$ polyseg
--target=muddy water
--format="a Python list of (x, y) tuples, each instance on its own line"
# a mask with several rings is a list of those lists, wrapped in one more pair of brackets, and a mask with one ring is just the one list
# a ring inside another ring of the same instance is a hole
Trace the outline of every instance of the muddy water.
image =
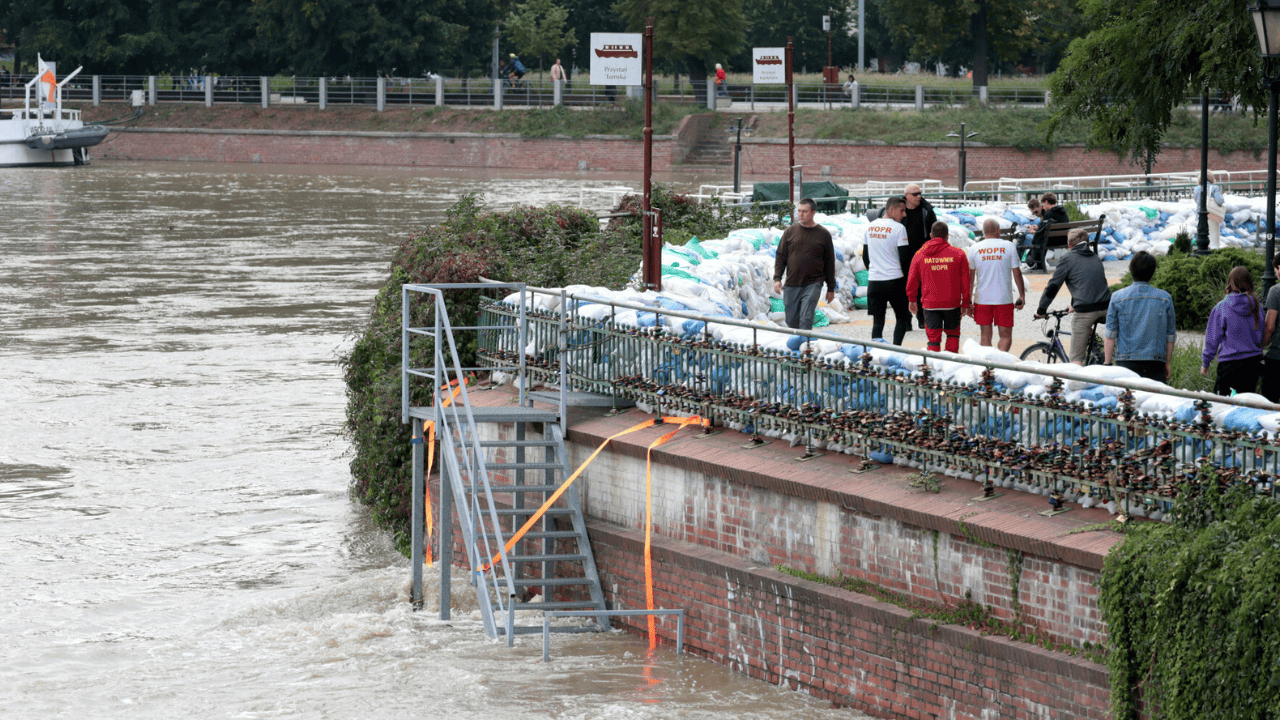
[(361, 174), (349, 170), (102, 163), (88, 168), (2, 171), (0, 181), (0, 477), (0, 717), (211, 718), (447, 717), (452, 718), (795, 718), (854, 717), (806, 697), (751, 681), (706, 662), (662, 652), (648, 656), (641, 640), (625, 635), (557, 637), (552, 664), (540, 663), (540, 641), (525, 639), (513, 650), (484, 639), (460, 582), (455, 583), (456, 619), (447, 623), (407, 608), (407, 564), (347, 497), (347, 444), (340, 434), (344, 399), (338, 362), (383, 276), (392, 248), (411, 228), (436, 221), (458, 196), (474, 190), (494, 205), (576, 201), (581, 181), (569, 178), (425, 177), (392, 171)]

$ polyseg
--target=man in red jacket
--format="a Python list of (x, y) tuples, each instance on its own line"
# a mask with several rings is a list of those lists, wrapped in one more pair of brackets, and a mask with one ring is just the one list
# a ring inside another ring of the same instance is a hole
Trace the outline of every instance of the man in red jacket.
[[(970, 313), (970, 268), (965, 252), (948, 244), (949, 230), (945, 222), (936, 222), (932, 225), (930, 240), (915, 254), (909, 269), (906, 292), (908, 298), (915, 298), (918, 291), (923, 306), (928, 350), (938, 352), (942, 333), (946, 332), (946, 351), (958, 353), (961, 316)], [(912, 315), (917, 312), (917, 304), (912, 300), (909, 308)]]

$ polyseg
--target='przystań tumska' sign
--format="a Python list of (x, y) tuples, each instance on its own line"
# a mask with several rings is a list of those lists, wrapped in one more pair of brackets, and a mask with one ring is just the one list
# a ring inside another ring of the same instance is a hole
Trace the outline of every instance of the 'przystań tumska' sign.
[(643, 85), (643, 65), (642, 48), (643, 36), (639, 34), (603, 33), (592, 33), (590, 47), (590, 81), (592, 85)]
[(785, 55), (785, 48), (780, 47), (776, 48), (753, 48), (753, 84), (782, 84), (786, 83), (784, 59)]

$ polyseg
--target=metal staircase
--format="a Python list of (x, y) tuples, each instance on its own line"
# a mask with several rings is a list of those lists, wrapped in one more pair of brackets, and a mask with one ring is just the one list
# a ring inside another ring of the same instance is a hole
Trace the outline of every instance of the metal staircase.
[[(604, 598), (586, 530), (576, 485), (571, 485), (507, 552), (508, 538), (525, 525), (573, 472), (564, 442), (565, 389), (562, 382), (556, 410), (536, 409), (527, 390), (529, 382), (524, 351), (528, 341), (527, 296), (524, 284), (472, 284), (404, 285), (402, 292), (402, 422), (413, 422), (412, 601), (417, 608), (423, 605), (422, 583), (425, 488), (424, 469), (429, 440), (423, 432), (433, 424), (439, 444), (440, 618), (450, 619), (450, 585), (455, 515), (487, 636), (506, 636), (509, 646), (519, 634), (544, 633), (542, 616), (518, 626), (519, 610), (605, 612)], [(520, 309), (517, 322), (508, 325), (452, 327), (445, 305), (446, 293), (479, 289), (519, 293)], [(499, 344), (518, 353), (518, 364), (509, 366), (462, 367), (454, 332), (498, 333)], [(513, 374), (519, 392), (517, 405), (473, 406), (466, 383), (467, 373), (482, 370)], [(598, 615), (590, 626), (554, 626), (553, 632), (599, 631), (609, 627), (608, 615)]]

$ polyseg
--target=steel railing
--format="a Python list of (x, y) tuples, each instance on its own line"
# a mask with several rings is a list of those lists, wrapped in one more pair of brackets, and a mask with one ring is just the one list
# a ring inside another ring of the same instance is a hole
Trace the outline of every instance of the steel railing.
[[(812, 450), (850, 451), (864, 458), (884, 451), (931, 470), (981, 481), (984, 497), (1007, 487), (1073, 500), (1087, 496), (1135, 514), (1166, 513), (1174, 496), (1200, 481), (1200, 464), (1214, 464), (1223, 482), (1249, 483), (1261, 494), (1275, 497), (1274, 479), (1280, 471), (1280, 442), (1262, 434), (1226, 430), (1211, 421), (1212, 403), (1280, 412), (1280, 406), (1169, 388), (1160, 393), (1187, 401), (1173, 418), (1140, 412), (1136, 401), (1152, 388), (1139, 382), (1101, 382), (1072, 369), (971, 360), (822, 333), (770, 328), (747, 322), (572, 294), (556, 313), (528, 309), (526, 346), (480, 340), (480, 363), (507, 364), (524, 354), (532, 378), (555, 383), (564, 375), (569, 389), (617, 396), (652, 405), (655, 413), (694, 412), (758, 437), (769, 430), (802, 441)], [(844, 355), (765, 350), (764, 341), (778, 332), (824, 342)], [(483, 325), (519, 322), (522, 309), (500, 301), (482, 306)], [(1009, 373), (1031, 373), (1049, 378), (1049, 384), (1035, 397), (1007, 389), (1020, 377)], [(717, 342), (715, 327), (749, 329), (751, 342)], [(1066, 383), (1088, 384), (1092, 400), (1067, 398)], [(964, 366), (976, 380), (962, 383), (934, 378)], [(897, 366), (873, 361), (884, 351), (904, 360)], [(623, 313), (636, 312), (640, 327), (618, 321)], [(569, 338), (563, 350), (556, 343), (562, 323)], [(684, 333), (670, 335), (664, 327), (682, 326)]]

